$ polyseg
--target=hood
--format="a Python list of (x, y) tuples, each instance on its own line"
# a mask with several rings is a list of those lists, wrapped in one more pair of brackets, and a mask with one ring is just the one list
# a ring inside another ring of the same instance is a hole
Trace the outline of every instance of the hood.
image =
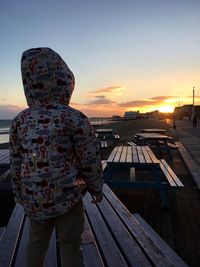
[(21, 68), (24, 90), (28, 106), (33, 107), (40, 105), (57, 104), (61, 104), (68, 105), (73, 91), (75, 82), (73, 73), (70, 70), (67, 65), (63, 60), (56, 52), (49, 48), (34, 48), (26, 51), (22, 54), (21, 63)]

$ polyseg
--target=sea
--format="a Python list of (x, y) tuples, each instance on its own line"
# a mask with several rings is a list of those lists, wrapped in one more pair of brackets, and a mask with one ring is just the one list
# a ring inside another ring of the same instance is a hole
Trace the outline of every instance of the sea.
[(0, 120), (0, 144), (5, 143), (7, 143), (9, 140), (9, 130), (11, 123), (12, 120)]

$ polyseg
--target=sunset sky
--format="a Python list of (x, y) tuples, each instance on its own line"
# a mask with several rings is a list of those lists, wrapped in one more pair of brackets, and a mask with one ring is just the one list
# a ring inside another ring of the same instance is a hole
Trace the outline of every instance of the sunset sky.
[(0, 119), (12, 119), (18, 112), (27, 107), (21, 80), (20, 65), (20, 60), (22, 52), (27, 49), (41, 46), (50, 47), (61, 55), (75, 75), (76, 81), (75, 89), (71, 102), (71, 106), (80, 110), (89, 116), (101, 116), (122, 115), (129, 110), (143, 112), (157, 110), (164, 112), (172, 111), (176, 105), (192, 104), (192, 97), (193, 85), (195, 89), (195, 104), (200, 104), (200, 0), (194, 0), (66, 0), (36, 0), (32, 1), (24, 0), (1, 0), (0, 5), (0, 95)]

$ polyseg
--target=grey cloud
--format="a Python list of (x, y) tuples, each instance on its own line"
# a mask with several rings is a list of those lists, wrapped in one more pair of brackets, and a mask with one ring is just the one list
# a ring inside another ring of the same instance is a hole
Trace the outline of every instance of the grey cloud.
[(24, 109), (24, 108), (14, 105), (0, 105), (0, 119), (11, 119), (15, 117), (18, 113)]
[(111, 86), (113, 87), (108, 87), (100, 89), (89, 91), (92, 93), (108, 93), (112, 92), (117, 89), (123, 87), (121, 86)]

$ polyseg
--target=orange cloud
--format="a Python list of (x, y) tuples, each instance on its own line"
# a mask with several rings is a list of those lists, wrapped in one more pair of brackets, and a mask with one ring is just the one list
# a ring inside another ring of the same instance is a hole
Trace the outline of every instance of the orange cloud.
[(112, 87), (108, 87), (100, 89), (90, 91), (90, 93), (94, 94), (99, 93), (113, 93), (117, 91), (121, 91), (125, 89), (125, 87), (119, 86), (110, 86)]
[(99, 105), (97, 104), (102, 105), (103, 105), (107, 104), (105, 105), (110, 104), (115, 103), (115, 102), (108, 99), (104, 96), (96, 96), (96, 99), (94, 100), (89, 102), (88, 104), (91, 105)]

